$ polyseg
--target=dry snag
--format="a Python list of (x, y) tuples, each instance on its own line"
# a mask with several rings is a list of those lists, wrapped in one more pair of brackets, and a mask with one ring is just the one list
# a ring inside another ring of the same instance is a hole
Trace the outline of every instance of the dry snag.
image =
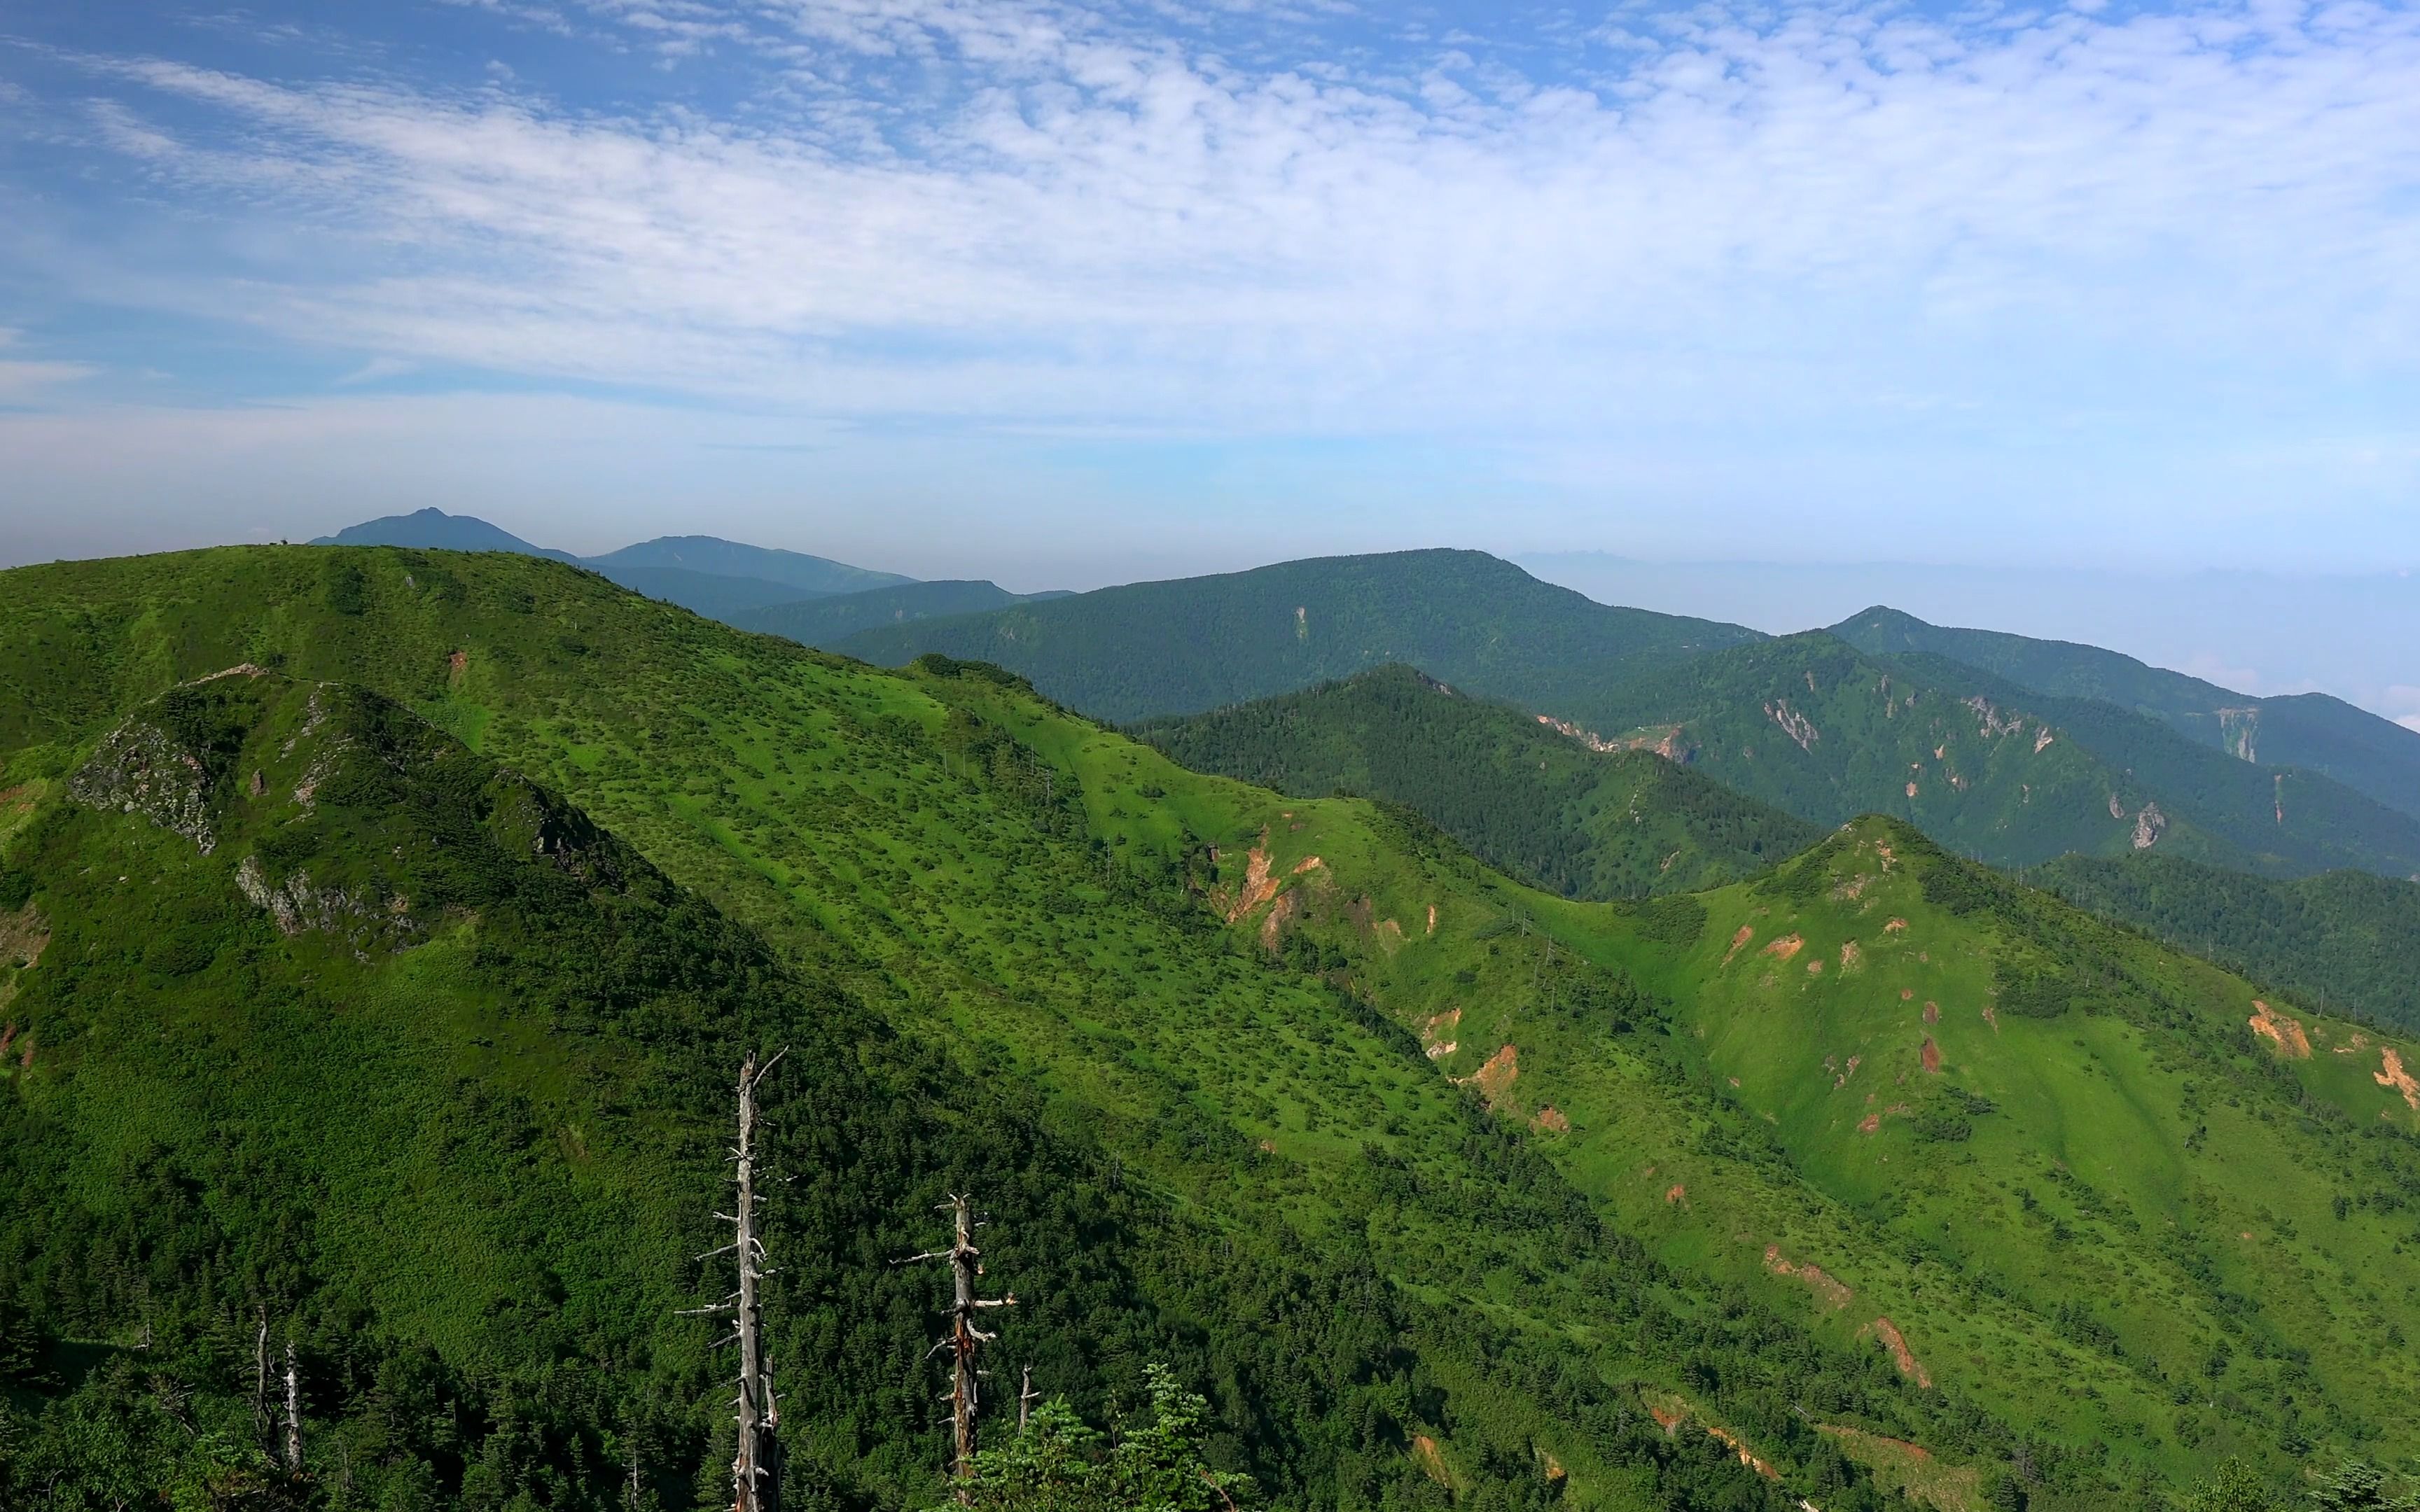
[[(976, 1279), (982, 1274), (981, 1253), (971, 1241), (976, 1223), (968, 1196), (954, 1195), (939, 1209), (954, 1214), (954, 1242), (949, 1249), (921, 1254), (896, 1263), (907, 1264), (946, 1259), (953, 1272), (954, 1295), (949, 1334), (936, 1343), (933, 1352), (949, 1350), (953, 1360), (951, 1400), (953, 1418), (952, 1476), (962, 1482), (971, 1475), (977, 1448), (976, 1417), (979, 1402), (977, 1350), (998, 1336), (979, 1329), (974, 1321), (980, 1310), (1016, 1305), (1015, 1294), (1002, 1299), (979, 1299), (974, 1294)], [(957, 1495), (963, 1503), (969, 1496), (962, 1485)]]
[(686, 1316), (732, 1314), (739, 1357), (737, 1394), (735, 1403), (737, 1428), (734, 1465), (735, 1512), (778, 1512), (780, 1498), (780, 1452), (776, 1435), (779, 1420), (770, 1365), (761, 1336), (760, 1287), (768, 1271), (765, 1248), (756, 1231), (756, 1210), (763, 1199), (756, 1192), (754, 1140), (757, 1088), (787, 1049), (758, 1065), (752, 1052), (743, 1061), (737, 1083), (737, 1144), (732, 1157), (737, 1166), (735, 1213), (713, 1215), (734, 1227), (735, 1242), (699, 1257), (703, 1261), (727, 1253), (737, 1256), (737, 1289), (718, 1304), (687, 1311)]

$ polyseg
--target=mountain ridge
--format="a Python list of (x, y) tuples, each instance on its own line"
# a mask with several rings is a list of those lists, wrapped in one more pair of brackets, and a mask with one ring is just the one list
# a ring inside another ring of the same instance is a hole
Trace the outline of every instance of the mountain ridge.
[(2255, 763), (2298, 766), (2328, 776), (2405, 814), (2420, 816), (2420, 733), (2324, 693), (2251, 696), (2096, 646), (1986, 630), (1939, 626), (1877, 605), (1833, 626), (1831, 632), (1870, 653), (1913, 651), (1935, 654), (1985, 671), (2036, 693), (2107, 702), (2157, 718), (2196, 742)]
[(1240, 572), (1107, 588), (1051, 601), (860, 632), (830, 649), (880, 665), (901, 665), (926, 652), (996, 663), (1029, 678), (1046, 694), (1094, 717), (1119, 721), (1197, 712), (1301, 687), (1395, 660), (1418, 666), (1450, 682), (1538, 707), (1559, 687), (1610, 684), (1629, 670), (1762, 637), (1744, 627), (1601, 605), (1481, 552), (1435, 548), (1287, 562)]

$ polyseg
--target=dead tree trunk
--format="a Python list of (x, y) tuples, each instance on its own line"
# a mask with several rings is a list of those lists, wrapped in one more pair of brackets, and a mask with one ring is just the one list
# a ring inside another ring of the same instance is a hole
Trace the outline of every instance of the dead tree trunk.
[[(952, 1353), (953, 1478), (962, 1482), (971, 1475), (977, 1448), (976, 1418), (979, 1405), (979, 1372), (975, 1364), (978, 1347), (997, 1337), (977, 1328), (975, 1319), (980, 1310), (1016, 1305), (1014, 1293), (1003, 1299), (978, 1299), (974, 1294), (976, 1279), (983, 1273), (979, 1251), (970, 1238), (975, 1225), (969, 1196), (954, 1194), (942, 1208), (954, 1213), (954, 1242), (950, 1249), (918, 1255), (900, 1264), (946, 1259), (953, 1269), (954, 1296), (949, 1334), (935, 1346), (935, 1353), (946, 1349)], [(962, 1503), (970, 1498), (963, 1484), (956, 1494)]]
[(265, 1453), (274, 1451), (273, 1423), (269, 1403), (269, 1379), (270, 1371), (266, 1310), (264, 1305), (258, 1309), (256, 1347), (256, 1381), (252, 1407), (257, 1443)]
[(737, 1082), (737, 1212), (714, 1216), (734, 1226), (735, 1242), (700, 1258), (729, 1253), (736, 1256), (739, 1288), (724, 1303), (691, 1313), (732, 1313), (740, 1360), (736, 1412), (737, 1429), (734, 1465), (735, 1512), (778, 1512), (780, 1494), (778, 1409), (772, 1387), (771, 1369), (761, 1338), (760, 1285), (766, 1273), (766, 1250), (756, 1232), (756, 1211), (762, 1199), (757, 1194), (754, 1146), (757, 1087), (787, 1050), (783, 1050), (759, 1066), (752, 1052), (744, 1059)]
[(286, 1401), (285, 1462), (289, 1473), (300, 1473), (303, 1467), (303, 1460), (297, 1353), (290, 1329), (286, 1344), (286, 1366), (285, 1381)]
[(1030, 1364), (1023, 1367), (1020, 1390), (1018, 1396), (1018, 1430), (1021, 1437), (1029, 1427), (1032, 1406), (1038, 1397), (1032, 1381), (1032, 1368)]

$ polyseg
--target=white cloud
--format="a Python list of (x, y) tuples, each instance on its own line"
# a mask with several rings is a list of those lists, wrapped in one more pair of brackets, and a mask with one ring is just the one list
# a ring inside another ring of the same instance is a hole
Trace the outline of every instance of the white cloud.
[[(321, 245), (312, 273), (154, 279), (155, 296), (246, 317), (292, 337), (524, 373), (766, 394), (829, 409), (1256, 424), (1584, 424), (1609, 414), (1717, 405), (1829, 414), (1960, 408), (2013, 393), (2087, 424), (2127, 424), (2106, 403), (2156, 404), (2114, 361), (2188, 383), (2226, 363), (2408, 372), (2420, 331), (2420, 15), (2384, 8), (2224, 6), (2105, 21), (2065, 11), (1962, 30), (1879, 8), (1789, 12), (1767, 26), (1705, 11), (1593, 60), (1609, 70), (1593, 91), (1443, 62), (1397, 74), (1238, 66), (1066, 6), (868, 0), (736, 10), (688, 0), (594, 0), (600, 25), (795, 57), (801, 78), (841, 79), (838, 55), (939, 59), (962, 101), (932, 116), (892, 118), (889, 137), (675, 116), (653, 121), (573, 114), (500, 85), (469, 97), (385, 85), (287, 85), (153, 59), (106, 65), (133, 88), (96, 110), (100, 140), (154, 172)], [(159, 125), (143, 107), (164, 98), (218, 111), (223, 131)]]

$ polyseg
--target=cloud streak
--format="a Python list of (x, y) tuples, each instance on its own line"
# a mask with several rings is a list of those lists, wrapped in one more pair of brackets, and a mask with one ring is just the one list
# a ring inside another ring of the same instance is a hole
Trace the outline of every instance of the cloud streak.
[[(2353, 373), (2410, 380), (2420, 346), (2420, 14), (2366, 5), (2211, 5), (2163, 14), (2008, 13), (1956, 25), (1859, 4), (1610, 23), (1526, 73), (1453, 50), (1322, 54), (1320, 30), (1256, 23), (1254, 49), (1077, 7), (914, 0), (750, 7), (597, 0), (575, 13), (604, 33), (770, 61), (796, 108), (785, 115), (581, 112), (499, 85), (452, 94), (396, 79), (284, 83), (158, 58), (84, 58), (106, 94), (89, 112), (93, 150), (215, 209), (232, 249), (256, 217), (314, 245), (309, 276), (226, 256), (213, 275), (153, 278), (154, 297), (234, 315), (282, 336), (434, 363), (767, 400), (845, 415), (941, 414), (1002, 421), (1366, 430), (1441, 425), (1564, 433), (1615, 414), (1682, 419), (1721, 406), (1811, 424), (1900, 424), (1912, 410), (2002, 412), (2022, 397), (2028, 424), (2130, 424), (2150, 379), (2197, 391), (2214, 369), (2255, 390)], [(901, 115), (863, 84), (866, 67), (923, 69), (931, 107)]]

